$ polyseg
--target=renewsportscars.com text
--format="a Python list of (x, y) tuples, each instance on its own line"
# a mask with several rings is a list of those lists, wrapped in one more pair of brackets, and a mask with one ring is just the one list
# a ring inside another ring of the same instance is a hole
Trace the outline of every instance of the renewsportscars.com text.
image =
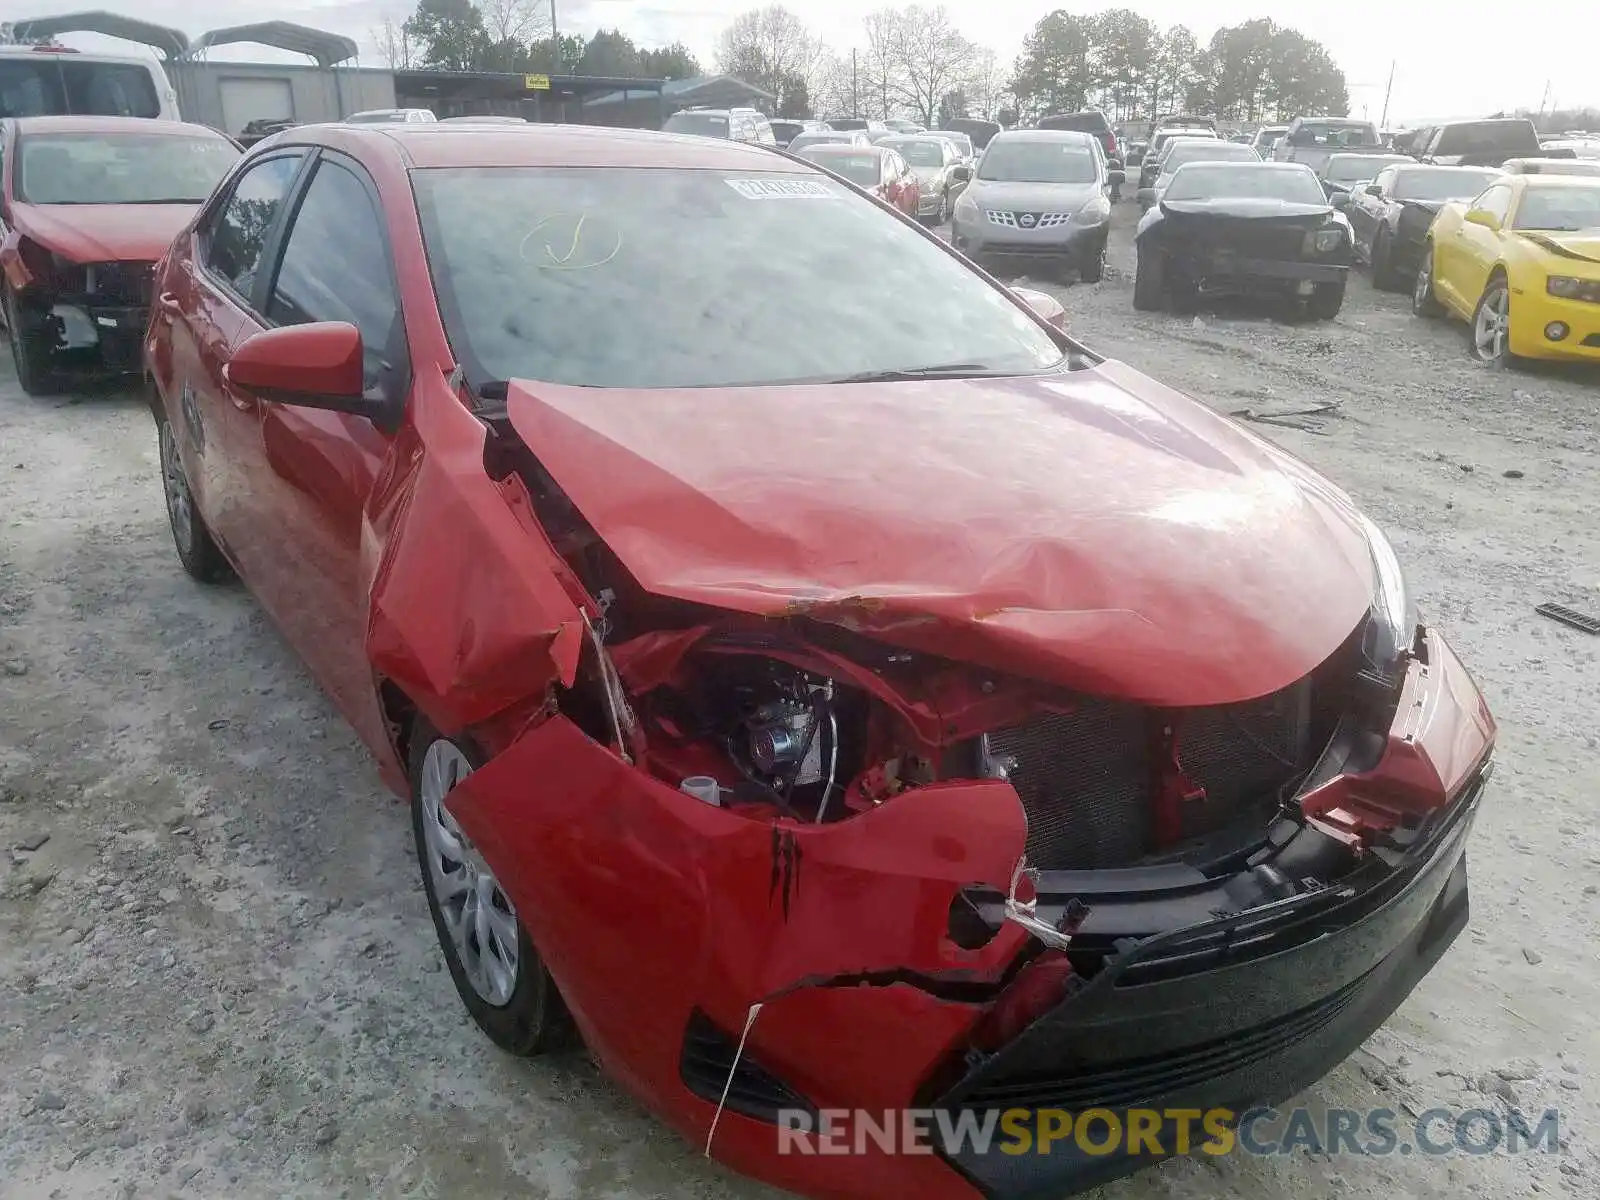
[(778, 1153), (823, 1155), (960, 1153), (1049, 1154), (1054, 1150), (1093, 1155), (1165, 1156), (1198, 1153), (1217, 1156), (1239, 1152), (1261, 1156), (1313, 1152), (1364, 1156), (1559, 1153), (1559, 1110), (1549, 1109), (1537, 1115), (1480, 1108), (1434, 1108), (1413, 1117), (1388, 1108), (1311, 1110), (1299, 1107), (1284, 1111), (1273, 1109), (1091, 1109), (1078, 1113), (1052, 1109), (1020, 1109), (952, 1112), (940, 1109), (779, 1111)]

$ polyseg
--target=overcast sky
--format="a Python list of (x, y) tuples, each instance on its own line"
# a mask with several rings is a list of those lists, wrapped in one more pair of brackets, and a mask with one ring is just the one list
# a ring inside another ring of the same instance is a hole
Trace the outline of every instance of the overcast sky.
[[(1538, 108), (1548, 83), (1551, 106), (1600, 105), (1600, 71), (1595, 70), (1595, 34), (1600, 31), (1600, 0), (1544, 0), (1522, 21), (1495, 16), (1497, 9), (1460, 0), (1298, 0), (1210, 0), (1201, 19), (1193, 0), (1137, 0), (1129, 4), (1064, 4), (1075, 13), (1130, 6), (1162, 26), (1186, 22), (1203, 44), (1217, 27), (1265, 15), (1324, 43), (1349, 80), (1354, 115), (1380, 119), (1391, 62), (1397, 60), (1389, 111), (1391, 124), (1428, 117), (1469, 116), (1518, 107)], [(144, 0), (10, 0), (7, 16), (39, 15), (95, 9), (117, 11), (181, 28), (192, 36), (219, 25), (285, 19), (353, 36), (363, 44), (366, 65), (379, 65), (370, 33), (387, 12), (401, 18), (414, 6), (402, 0)], [(684, 41), (708, 63), (718, 34), (732, 16), (753, 5), (747, 0), (555, 0), (562, 31), (586, 32), (617, 25), (644, 46)], [(948, 0), (946, 6), (965, 34), (1011, 60), (1031, 26), (1055, 5), (1033, 0)], [(861, 41), (860, 14), (876, 6), (875, 0), (794, 0), (791, 5), (830, 45), (845, 50)], [(100, 40), (78, 34), (66, 40), (88, 49)], [(243, 46), (228, 57), (271, 57)]]

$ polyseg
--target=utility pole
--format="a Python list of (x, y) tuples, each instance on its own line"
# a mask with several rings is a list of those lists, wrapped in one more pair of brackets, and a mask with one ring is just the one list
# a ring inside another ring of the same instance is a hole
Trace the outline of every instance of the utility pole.
[(550, 11), (552, 27), (551, 38), (553, 73), (559, 74), (563, 73), (564, 65), (562, 61), (561, 44), (557, 22), (556, 5), (556, 0), (550, 0)]
[(852, 47), (852, 118), (859, 118), (860, 114), (859, 109), (857, 50)]
[(1389, 106), (1396, 66), (1396, 61), (1392, 59), (1388, 82), (1386, 88), (1382, 114), (1379, 125), (1381, 129), (1387, 128)]
[(1551, 81), (1547, 80), (1539, 109), (1539, 115), (1543, 118), (1550, 95)]

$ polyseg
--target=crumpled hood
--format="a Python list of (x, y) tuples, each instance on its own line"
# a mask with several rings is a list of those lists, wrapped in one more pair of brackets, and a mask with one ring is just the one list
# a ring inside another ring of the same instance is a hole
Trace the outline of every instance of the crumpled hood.
[(1292, 218), (1325, 217), (1334, 212), (1332, 205), (1289, 201), (1265, 197), (1222, 197), (1176, 200), (1166, 199), (1163, 193), (1162, 207), (1169, 212), (1190, 215), (1210, 215), (1253, 218)]
[(974, 179), (966, 191), (983, 207), (1004, 211), (1075, 212), (1100, 192), (1097, 184), (1046, 184), (1011, 182)]
[(1310, 672), (1354, 630), (1369, 605), (1373, 566), (1350, 500), (1298, 460), (1210, 410), (1115, 361), (1088, 370), (1047, 377), (733, 389), (627, 391), (516, 382), (507, 405), (513, 426), (580, 511), (647, 591), (759, 616), (807, 615), (901, 645), (1097, 693), (1174, 706), (1222, 703), (1267, 694)]
[(189, 224), (199, 206), (190, 204), (116, 205), (112, 204), (40, 205), (19, 203), (12, 206), (13, 224), (19, 232), (40, 245), (79, 263), (123, 261), (154, 262), (162, 257), (176, 236)]
[(1531, 231), (1519, 231), (1524, 238), (1559, 258), (1600, 264), (1600, 233), (1589, 231), (1577, 233)]

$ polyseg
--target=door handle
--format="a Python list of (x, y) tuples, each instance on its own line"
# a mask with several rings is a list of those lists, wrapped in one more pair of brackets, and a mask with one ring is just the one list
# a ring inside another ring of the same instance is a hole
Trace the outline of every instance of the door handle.
[(175, 294), (168, 292), (161, 292), (157, 299), (157, 309), (160, 315), (169, 320), (177, 316), (180, 310), (180, 304)]

